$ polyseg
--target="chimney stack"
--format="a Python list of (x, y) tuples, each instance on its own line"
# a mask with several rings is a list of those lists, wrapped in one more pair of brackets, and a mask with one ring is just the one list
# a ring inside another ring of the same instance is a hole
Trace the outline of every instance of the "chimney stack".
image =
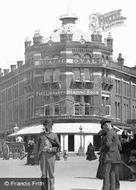
[(3, 69), (4, 73), (4, 75), (8, 74), (9, 73), (9, 69)]
[(119, 55), (117, 59), (119, 64), (122, 65), (124, 64), (124, 58), (123, 58), (121, 53), (119, 53)]
[(17, 61), (17, 66), (20, 67), (23, 65), (23, 61)]
[(10, 65), (11, 69), (11, 72), (15, 71), (16, 67), (16, 65)]

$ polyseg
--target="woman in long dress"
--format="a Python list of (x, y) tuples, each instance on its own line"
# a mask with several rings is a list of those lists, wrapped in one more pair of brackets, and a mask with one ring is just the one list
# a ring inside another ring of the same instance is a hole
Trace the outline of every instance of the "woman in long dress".
[(97, 155), (96, 157), (94, 150), (94, 147), (91, 142), (90, 142), (87, 149), (86, 156), (87, 154), (86, 160), (90, 160), (89, 161), (97, 159)]

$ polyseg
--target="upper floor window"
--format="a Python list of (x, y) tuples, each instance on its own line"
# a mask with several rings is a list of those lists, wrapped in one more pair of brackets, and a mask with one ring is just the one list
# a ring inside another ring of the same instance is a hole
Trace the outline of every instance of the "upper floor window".
[(79, 95), (75, 95), (74, 97), (74, 101), (77, 102), (81, 102), (81, 96)]
[(79, 69), (74, 69), (73, 72), (74, 72), (74, 76), (73, 76), (75, 81), (80, 81), (81, 78), (80, 71)]
[(60, 107), (57, 103), (55, 106), (55, 115), (60, 115)]
[(136, 85), (133, 85), (132, 88), (132, 97), (135, 98), (136, 98)]
[(115, 80), (115, 83), (116, 93), (120, 94), (121, 92), (121, 81), (119, 80)]
[(52, 80), (52, 71), (49, 69), (48, 68), (45, 72), (44, 77), (44, 82), (51, 82)]
[(79, 104), (75, 104), (75, 115), (81, 115), (81, 105)]
[(130, 88), (129, 83), (125, 82), (123, 83), (124, 87), (124, 96), (130, 96)]
[(45, 115), (50, 115), (50, 106), (48, 104), (46, 107), (45, 105), (44, 111), (45, 109), (44, 113), (45, 111)]
[(84, 77), (85, 81), (90, 81), (90, 74), (89, 69), (84, 69)]
[(53, 72), (53, 82), (59, 82), (60, 80), (60, 71), (61, 70), (57, 69)]

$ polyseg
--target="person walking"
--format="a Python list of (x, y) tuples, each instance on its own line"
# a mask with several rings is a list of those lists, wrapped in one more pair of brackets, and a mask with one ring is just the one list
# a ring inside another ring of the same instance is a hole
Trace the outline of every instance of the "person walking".
[(33, 138), (31, 137), (32, 138), (28, 141), (27, 154), (27, 161), (26, 165), (32, 164), (32, 160), (31, 157), (34, 147), (35, 143)]
[[(103, 179), (103, 175), (104, 177), (103, 173), (104, 173), (103, 167), (104, 169), (103, 164), (104, 166), (103, 161), (103, 153), (101, 152), (101, 148), (100, 151), (98, 154), (100, 155), (99, 158), (99, 164), (97, 170), (96, 177), (99, 179)], [(100, 130), (97, 135), (100, 137), (101, 137), (101, 147), (102, 147), (105, 141), (106, 132), (104, 130)]]
[[(49, 190), (54, 190), (54, 180), (55, 182), (54, 171), (55, 167), (56, 153), (60, 151), (60, 143), (58, 137), (55, 133), (52, 132), (53, 121), (51, 120), (45, 120), (43, 123), (44, 128), (44, 132), (40, 135), (38, 142), (38, 147), (37, 151), (39, 156), (39, 160), (41, 172), (42, 176), (41, 177), (42, 182), (44, 182), (46, 187), (45, 189), (48, 189), (48, 187), (46, 186), (50, 186), (49, 187)], [(48, 179), (47, 177), (49, 177), (49, 181)], [(49, 182), (49, 184), (48, 185), (48, 180)]]
[(3, 160), (8, 160), (9, 158), (9, 146), (8, 146), (6, 141), (5, 140), (2, 146), (3, 158)]
[(102, 190), (119, 190), (120, 186), (119, 179), (119, 165), (121, 162), (121, 157), (120, 152), (121, 148), (121, 144), (117, 134), (116, 133), (111, 124), (111, 120), (105, 118), (103, 119), (102, 119), (100, 123), (101, 123), (101, 128), (106, 132), (105, 139), (101, 148), (101, 152), (102, 156), (103, 164), (104, 171), (103, 176), (103, 185)]
[(64, 161), (68, 161), (67, 160), (68, 155), (66, 149), (65, 151), (64, 149), (63, 154)]

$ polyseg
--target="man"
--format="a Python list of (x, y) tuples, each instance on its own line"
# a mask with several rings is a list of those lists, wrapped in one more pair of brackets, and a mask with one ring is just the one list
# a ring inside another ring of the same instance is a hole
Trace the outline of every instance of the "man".
[(27, 164), (26, 162), (27, 165), (32, 164), (32, 162), (31, 155), (32, 155), (35, 144), (34, 139), (31, 137), (28, 142), (27, 153)]
[(50, 190), (54, 190), (54, 171), (56, 156), (56, 154), (59, 150), (60, 152), (60, 145), (58, 137), (55, 133), (52, 132), (52, 127), (53, 123), (52, 120), (45, 120), (43, 124), (44, 128), (44, 132), (41, 135), (38, 142), (38, 151), (40, 166), (41, 171), (42, 175), (41, 179), (45, 182), (47, 178), (48, 175), (49, 177), (49, 184)]
[(105, 139), (101, 148), (101, 152), (103, 161), (103, 165), (104, 169), (103, 184), (102, 190), (119, 190), (119, 175), (116, 175), (119, 173), (118, 169), (119, 165), (121, 162), (120, 149), (121, 151), (121, 144), (119, 139), (118, 136), (115, 131), (112, 127), (111, 122), (112, 121), (105, 118), (100, 121), (102, 130), (106, 132)]
[(2, 146), (3, 158), (3, 160), (8, 160), (9, 158), (9, 146), (8, 146), (6, 141), (5, 140)]

